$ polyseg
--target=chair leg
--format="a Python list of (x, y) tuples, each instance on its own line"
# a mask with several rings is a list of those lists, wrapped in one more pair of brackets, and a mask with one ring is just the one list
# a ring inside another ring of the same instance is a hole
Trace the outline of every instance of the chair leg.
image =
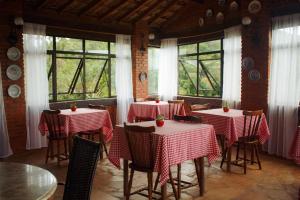
[(228, 149), (228, 147), (226, 147), (224, 151), (222, 156), (222, 160), (220, 166), (220, 168), (222, 168), (224, 161), (225, 161)]
[(246, 174), (247, 162), (247, 146), (245, 142), (244, 144), (244, 174)]
[(151, 200), (152, 200), (152, 185), (153, 181), (152, 183), (153, 179), (153, 173), (152, 172), (148, 172), (147, 174), (148, 184), (148, 199)]
[(251, 165), (255, 164), (254, 163), (254, 146), (255, 145), (251, 144)]
[(69, 156), (68, 155), (68, 150), (67, 143), (67, 139), (64, 139), (64, 149), (66, 158), (67, 160)]
[[(176, 191), (176, 186), (175, 188), (174, 180), (172, 175), (171, 168), (169, 171), (169, 175), (171, 184), (175, 198), (177, 200), (181, 197), (178, 197), (178, 194), (180, 193), (176, 193), (179, 191)], [(180, 183), (177, 184), (180, 185)]]
[(236, 156), (236, 160), (240, 159), (239, 158), (240, 144), (241, 143), (237, 143), (237, 149)]
[(154, 191), (156, 191), (159, 181), (160, 175), (160, 173), (158, 173), (157, 176), (154, 187)]
[(48, 140), (48, 144), (47, 148), (46, 157), (45, 164), (49, 163), (48, 162), (49, 156), (49, 149), (51, 148), (50, 145), (50, 140)]
[(134, 171), (135, 170), (131, 169), (129, 183), (128, 184), (128, 188), (126, 196), (126, 200), (129, 200), (130, 195), (131, 191), (132, 183), (133, 181)]
[(181, 197), (181, 164), (177, 164), (177, 182), (178, 180), (177, 191), (178, 193), (177, 196), (179, 200)]
[(60, 155), (60, 140), (57, 140), (57, 163), (60, 167), (60, 160), (61, 162)]
[(257, 144), (255, 144), (254, 149), (255, 149), (255, 153), (257, 158), (257, 160), (259, 167), (260, 171), (262, 169), (260, 160), (258, 151), (258, 147)]

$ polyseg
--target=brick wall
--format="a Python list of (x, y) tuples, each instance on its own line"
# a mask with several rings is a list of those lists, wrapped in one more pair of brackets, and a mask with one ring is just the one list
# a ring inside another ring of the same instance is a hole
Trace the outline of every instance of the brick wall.
[[(22, 16), (22, 3), (18, 1), (7, 1), (0, 3), (0, 60), (2, 67), (1, 74), (2, 72), (3, 91), (6, 114), (7, 123), (10, 140), (11, 145), (14, 152), (18, 152), (24, 150), (26, 146), (26, 129), (25, 106), (24, 75), (23, 54), (23, 50), (22, 31), (20, 28), (18, 31), (18, 42), (16, 46), (21, 52), (22, 57), (17, 61), (11, 61), (7, 58), (6, 53), (11, 46), (8, 42), (7, 39), (11, 29), (11, 25), (13, 22), (14, 16)], [(20, 66), (22, 70), (22, 76), (18, 81), (13, 81), (7, 78), (6, 73), (6, 68), (12, 64), (16, 64)], [(18, 84), (21, 88), (21, 97), (14, 99), (8, 96), (7, 91), (8, 87), (12, 84)]]
[[(147, 97), (148, 93), (148, 80), (146, 80), (142, 82), (139, 80), (139, 74), (142, 72), (146, 72), (148, 75), (148, 53), (147, 49), (149, 40), (148, 39), (148, 27), (146, 23), (142, 21), (135, 24), (133, 33), (132, 38), (132, 61), (133, 89), (133, 96), (136, 98), (143, 98)], [(145, 52), (142, 53), (140, 50), (141, 46), (143, 41), (143, 47), (145, 48)]]

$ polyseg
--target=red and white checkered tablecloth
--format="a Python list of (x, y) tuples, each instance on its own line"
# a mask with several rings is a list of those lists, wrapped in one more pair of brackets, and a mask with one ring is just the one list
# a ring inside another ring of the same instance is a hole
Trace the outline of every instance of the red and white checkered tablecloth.
[[(144, 102), (136, 102), (131, 104), (128, 114), (127, 118), (128, 122), (130, 122), (132, 123), (137, 116), (140, 117), (149, 117), (155, 119), (157, 115), (162, 115), (166, 117), (167, 118), (169, 118), (169, 106), (168, 102), (162, 101), (161, 100), (158, 104), (154, 101), (146, 101)], [(183, 105), (182, 108), (180, 111), (180, 113), (181, 115), (185, 115), (185, 111)]]
[[(193, 110), (192, 115), (200, 116), (202, 119), (204, 123), (211, 124), (213, 125), (215, 130), (217, 134), (224, 134), (226, 138), (228, 141), (228, 146), (232, 145), (235, 141), (237, 141), (239, 137), (243, 136), (244, 120), (243, 110), (230, 109), (229, 112), (224, 112), (223, 109), (209, 109), (211, 110), (194, 111)], [(263, 113), (262, 117), (258, 132), (259, 136), (260, 143), (264, 144), (269, 137), (270, 133), (266, 119), (264, 114)], [(247, 122), (246, 127), (249, 127), (247, 126), (249, 122)]]
[[(86, 108), (79, 108), (74, 112), (69, 109), (61, 110), (60, 117), (61, 117), (62, 125), (64, 132), (68, 135), (77, 133), (81, 131), (96, 130), (102, 128), (103, 130), (104, 139), (106, 142), (111, 140), (112, 138), (113, 132), (113, 128), (109, 113), (107, 110), (102, 110)], [(44, 116), (42, 113), (39, 124), (39, 129), (42, 134), (44, 134), (48, 131)]]
[(298, 126), (297, 131), (296, 131), (292, 145), (290, 149), (290, 156), (294, 159), (296, 163), (300, 165), (300, 126)]
[[(156, 127), (156, 131), (154, 134), (154, 144), (156, 144), (155, 164), (154, 171), (161, 173), (160, 182), (162, 185), (166, 183), (169, 178), (169, 167), (176, 164), (184, 162), (184, 161), (206, 156), (208, 159), (209, 163), (213, 162), (219, 157), (220, 153), (214, 129), (212, 125), (202, 124), (196, 124), (173, 121), (174, 120), (165, 120), (165, 125), (162, 127)], [(120, 168), (120, 159), (122, 158), (130, 160), (130, 155), (123, 127), (117, 126), (115, 130), (110, 149), (108, 158), (116, 167)], [(147, 127), (156, 125), (154, 121), (147, 122), (133, 123), (133, 124)]]

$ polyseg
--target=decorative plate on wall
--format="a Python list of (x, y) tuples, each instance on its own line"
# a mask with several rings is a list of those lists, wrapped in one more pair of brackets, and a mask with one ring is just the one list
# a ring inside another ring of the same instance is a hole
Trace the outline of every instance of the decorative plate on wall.
[(224, 20), (224, 14), (221, 12), (219, 12), (216, 16), (216, 23), (218, 24), (222, 24)]
[(256, 0), (254, 0), (250, 2), (248, 6), (248, 11), (253, 14), (254, 14), (258, 13), (261, 9), (262, 5), (261, 5), (260, 1)]
[(254, 69), (252, 70), (250, 70), (248, 74), (248, 78), (253, 81), (255, 81), (260, 80), (261, 76), (259, 71)]
[(7, 52), (7, 56), (10, 60), (15, 61), (19, 60), (21, 56), (20, 50), (19, 49), (15, 47), (10, 47), (12, 48), (9, 48)]
[(146, 80), (147, 80), (147, 73), (145, 72), (140, 72), (139, 75), (139, 80), (142, 82)]
[(19, 97), (21, 93), (21, 89), (20, 86), (16, 85), (18, 84), (12, 84), (14, 85), (10, 85), (8, 89), (8, 95), (13, 98), (17, 98)]
[(239, 5), (236, 1), (232, 1), (230, 4), (230, 9), (231, 11), (235, 11), (238, 10), (239, 6)]
[(242, 68), (245, 70), (250, 70), (254, 68), (254, 64), (255, 64), (253, 59), (250, 57), (246, 57), (242, 59)]
[(206, 17), (208, 17), (208, 18), (213, 16), (213, 10), (211, 9), (207, 9), (206, 12)]
[(12, 80), (17, 80), (21, 77), (22, 73), (22, 72), (21, 68), (17, 65), (13, 64), (14, 65), (11, 65), (7, 68), (6, 73), (7, 77)]
[(202, 27), (204, 24), (204, 18), (200, 17), (198, 22), (200, 27)]

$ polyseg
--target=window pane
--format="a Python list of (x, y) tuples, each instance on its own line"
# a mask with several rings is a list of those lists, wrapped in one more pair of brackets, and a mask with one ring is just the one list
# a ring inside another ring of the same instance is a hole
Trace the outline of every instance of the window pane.
[(221, 58), (221, 54), (219, 53), (215, 53), (217, 54), (209, 54), (199, 55), (199, 59), (203, 61), (204, 60), (219, 60)]
[(86, 89), (88, 94), (87, 95), (88, 98), (107, 97), (109, 96), (109, 87), (108, 82), (109, 84), (108, 69), (108, 60), (92, 60), (88, 59), (87, 61), (86, 59)]
[(52, 87), (52, 76), (53, 72), (51, 67), (52, 65), (52, 56), (53, 55), (49, 54), (47, 56), (47, 66), (48, 82), (49, 98), (50, 101), (53, 100)]
[(201, 53), (205, 52), (216, 51), (221, 50), (221, 40), (213, 40), (215, 41), (211, 41), (199, 43), (199, 52)]
[(116, 62), (115, 58), (112, 58), (111, 61), (111, 96), (116, 96), (116, 91), (115, 80), (116, 82), (115, 78)]
[(115, 43), (111, 42), (110, 45), (110, 50), (111, 52), (109, 53), (114, 54), (116, 53), (116, 50)]
[(189, 56), (191, 57), (186, 57), (183, 59), (179, 59), (179, 64), (178, 62), (179, 70), (179, 92), (177, 92), (181, 95), (193, 95), (193, 96), (197, 95), (197, 90), (196, 86), (197, 82), (197, 57), (195, 56)]
[(53, 37), (51, 36), (46, 36), (47, 48), (47, 50), (53, 50)]
[(82, 40), (80, 39), (65, 38), (61, 37), (56, 37), (56, 46), (57, 50), (62, 51), (67, 51), (82, 52)]
[(85, 51), (89, 53), (93, 53), (108, 54), (108, 42), (96, 41), (86, 40), (85, 43)]
[(157, 94), (158, 92), (158, 68), (159, 48), (148, 48), (148, 93), (151, 94)]
[(179, 46), (179, 55), (189, 54), (196, 53), (197, 53), (197, 44), (189, 44), (187, 45), (183, 45)]
[(210, 61), (198, 61), (200, 62), (199, 71), (199, 96), (221, 97), (221, 64), (220, 60), (212, 60)]
[[(57, 91), (58, 95), (57, 99), (60, 100), (65, 100), (82, 99), (83, 97), (83, 80), (82, 65), (78, 65), (81, 63), (79, 59), (63, 59), (57, 58)], [(79, 70), (80, 72), (78, 76), (78, 74)]]

